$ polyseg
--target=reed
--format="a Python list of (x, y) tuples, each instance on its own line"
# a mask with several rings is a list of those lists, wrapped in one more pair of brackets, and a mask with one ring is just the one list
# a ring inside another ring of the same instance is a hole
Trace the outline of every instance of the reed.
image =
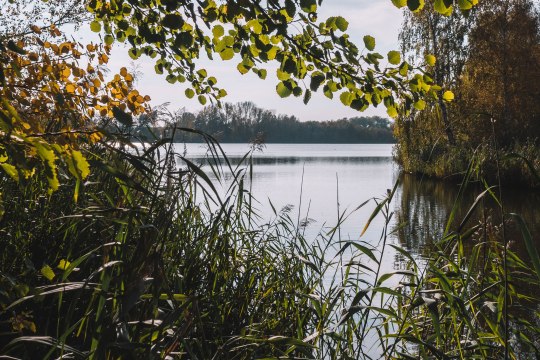
[[(463, 205), (458, 198), (443, 237), (435, 244), (429, 261), (420, 263), (406, 250), (391, 242), (393, 210), (392, 203), (398, 184), (382, 196), (358, 206), (375, 206), (364, 232), (376, 216), (385, 218), (378, 245), (341, 238), (340, 224), (355, 212), (338, 211), (338, 223), (330, 232), (322, 232), (314, 239), (307, 239), (302, 231), (303, 221), (291, 218), (290, 207), (277, 212), (271, 222), (262, 221), (249, 188), (252, 168), (250, 153), (238, 164), (233, 165), (213, 137), (196, 132), (207, 143), (210, 153), (208, 164), (200, 165), (175, 152), (170, 141), (164, 140), (145, 146), (125, 142), (105, 143), (87, 149), (94, 173), (81, 190), (77, 203), (72, 200), (73, 186), (68, 183), (51, 196), (46, 196), (46, 185), (35, 180), (17, 186), (2, 178), (5, 214), (0, 221), (0, 289), (0, 358), (43, 359), (73, 358), (108, 359), (152, 358), (205, 359), (270, 359), (463, 358), (489, 358), (538, 356), (538, 309), (534, 308), (540, 282), (540, 262), (531, 236), (518, 214), (506, 217), (517, 221), (528, 249), (528, 259), (521, 259), (501, 240), (502, 228), (488, 219), (469, 225), (470, 214), (482, 210), (482, 200), (495, 192), (487, 185), (459, 224), (453, 213)], [(400, 255), (403, 267), (384, 273), (381, 263), (391, 253)], [(471, 165), (463, 185), (464, 190), (475, 169)]]

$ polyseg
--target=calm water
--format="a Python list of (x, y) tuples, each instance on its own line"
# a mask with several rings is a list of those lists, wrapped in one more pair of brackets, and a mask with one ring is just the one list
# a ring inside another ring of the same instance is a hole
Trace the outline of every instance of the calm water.
[[(259, 202), (256, 206), (264, 220), (268, 221), (275, 217), (270, 201), (277, 210), (292, 205), (291, 216), (294, 220), (313, 219), (305, 230), (306, 239), (313, 239), (320, 233), (327, 233), (337, 222), (340, 213), (351, 213), (342, 225), (338, 234), (342, 240), (361, 240), (381, 249), (381, 233), (384, 227), (384, 217), (376, 217), (365, 234), (360, 239), (360, 234), (376, 205), (376, 199), (381, 199), (398, 181), (398, 187), (390, 208), (393, 213), (389, 230), (396, 229), (387, 240), (406, 249), (420, 262), (430, 255), (431, 244), (441, 236), (458, 195), (458, 185), (400, 174), (399, 169), (392, 159), (392, 145), (382, 144), (373, 145), (353, 144), (269, 144), (262, 150), (254, 153), (252, 185), (252, 192)], [(504, 190), (505, 212), (515, 212), (523, 215), (539, 245), (538, 236), (540, 229), (540, 194), (523, 193)], [(405, 259), (392, 248), (387, 246), (382, 260), (381, 273), (392, 271), (405, 266)], [(233, 164), (237, 163), (249, 149), (248, 144), (222, 144), (223, 148)], [(199, 144), (178, 145), (178, 151), (185, 151), (188, 157), (200, 162), (205, 158), (206, 148)], [(464, 196), (456, 222), (459, 223), (481, 189), (474, 189), (474, 183)], [(507, 233), (523, 259), (528, 259), (517, 229), (509, 228)], [(486, 215), (494, 217), (494, 223), (498, 223), (498, 212), (493, 201), (486, 201), (483, 205)], [(381, 354), (376, 346), (368, 351), (375, 359)], [(396, 285), (400, 277), (392, 277), (385, 283), (390, 286)], [(470, 226), (479, 220), (480, 213), (470, 219)], [(329, 259), (335, 254), (336, 248), (326, 253)], [(371, 199), (366, 205), (355, 211), (356, 207)], [(374, 331), (371, 335), (374, 343), (377, 336)], [(212, 177), (208, 166), (207, 173)]]
[[(367, 200), (383, 198), (387, 191), (399, 180), (398, 190), (390, 208), (394, 211), (391, 228), (401, 227), (391, 236), (390, 241), (408, 249), (418, 257), (429, 256), (429, 244), (441, 235), (458, 193), (458, 185), (400, 174), (399, 169), (392, 159), (392, 144), (268, 144), (262, 150), (254, 153), (252, 192), (259, 202), (256, 206), (264, 219), (270, 220), (274, 215), (270, 201), (278, 211), (286, 206), (292, 205), (291, 218), (296, 219), (312, 219), (305, 233), (308, 238), (316, 236), (320, 232), (328, 232), (337, 222), (339, 214), (353, 212), (340, 228), (340, 235), (342, 239), (362, 240), (374, 245), (379, 243), (384, 220), (381, 216), (375, 218), (368, 230), (360, 239), (361, 232), (376, 204), (373, 200), (356, 211), (351, 212)], [(540, 194), (522, 193), (504, 190), (505, 212), (522, 213), (536, 239), (540, 228)], [(232, 162), (238, 162), (250, 149), (248, 144), (222, 144), (223, 149)], [(200, 160), (204, 158), (207, 151), (203, 144), (178, 144), (178, 151), (187, 153), (188, 157)], [(459, 208), (466, 209), (473, 203), (475, 196), (482, 191), (471, 186)], [(389, 251), (386, 255), (384, 271), (390, 271), (400, 264), (396, 254)], [(493, 202), (488, 201), (484, 204), (488, 215), (499, 218)], [(517, 230), (509, 232), (519, 251), (521, 242)], [(479, 219), (472, 217), (471, 223)]]
[[(306, 231), (308, 236), (315, 235), (321, 230), (328, 230), (338, 222), (338, 202), (340, 213), (350, 211), (370, 198), (383, 196), (388, 188), (392, 188), (400, 173), (391, 159), (392, 145), (386, 144), (367, 145), (331, 144), (267, 144), (263, 150), (254, 153), (252, 192), (259, 202), (257, 206), (263, 217), (269, 218), (273, 216), (271, 201), (275, 209), (279, 210), (288, 205), (294, 206), (291, 215), (295, 220), (300, 212), (300, 219), (313, 219)], [(341, 231), (343, 237), (358, 238), (375, 205), (368, 205), (354, 213), (343, 225)], [(244, 156), (249, 149), (248, 144), (223, 144), (224, 151), (233, 162)], [(199, 144), (187, 144), (187, 156), (194, 158), (204, 157), (207, 148)], [(378, 238), (383, 221), (374, 223), (365, 236)]]

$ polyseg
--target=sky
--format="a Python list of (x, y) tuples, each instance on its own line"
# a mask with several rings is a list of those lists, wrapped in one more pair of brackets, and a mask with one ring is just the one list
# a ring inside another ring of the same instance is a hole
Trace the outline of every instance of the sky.
[[(216, 61), (200, 60), (200, 65), (207, 70), (209, 75), (215, 76), (218, 80), (217, 85), (227, 90), (228, 95), (222, 101), (232, 102), (251, 101), (262, 108), (272, 110), (279, 114), (295, 115), (300, 121), (318, 121), (331, 120), (362, 115), (377, 115), (387, 117), (384, 107), (370, 108), (362, 113), (344, 106), (336, 96), (333, 100), (328, 99), (321, 93), (314, 94), (308, 105), (304, 105), (301, 97), (280, 98), (274, 89), (278, 81), (275, 76), (276, 66), (265, 65), (269, 75), (263, 81), (252, 72), (242, 76), (236, 68), (237, 58), (223, 62), (218, 56)], [(354, 43), (363, 48), (363, 35), (374, 36), (377, 44), (375, 50), (384, 55), (391, 50), (398, 50), (398, 34), (402, 19), (402, 11), (394, 7), (390, 0), (324, 0), (318, 11), (318, 19), (325, 19), (331, 16), (342, 16), (349, 21), (349, 33)], [(161, 76), (154, 73), (154, 61), (143, 56), (136, 61), (142, 74), (135, 87), (142, 93), (152, 97), (151, 106), (169, 103), (168, 108), (172, 111), (183, 108), (194, 113), (202, 108), (196, 99), (187, 99), (184, 94), (187, 85), (178, 83), (171, 85)], [(110, 56), (109, 68), (114, 74), (123, 66), (129, 67), (133, 60), (127, 55), (127, 48), (117, 45)], [(88, 33), (84, 30), (81, 34), (82, 42), (88, 42)]]

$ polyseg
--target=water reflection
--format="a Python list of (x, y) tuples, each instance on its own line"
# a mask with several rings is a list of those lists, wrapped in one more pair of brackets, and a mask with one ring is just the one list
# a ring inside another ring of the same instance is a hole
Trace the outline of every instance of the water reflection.
[[(262, 218), (266, 220), (274, 216), (273, 208), (279, 210), (292, 204), (291, 217), (316, 219), (306, 231), (306, 235), (314, 237), (322, 230), (327, 230), (337, 223), (338, 213), (355, 208), (370, 198), (383, 196), (399, 177), (400, 182), (393, 204), (395, 213), (393, 226), (396, 230), (394, 241), (418, 256), (429, 257), (433, 242), (441, 238), (453, 208), (456, 204), (455, 226), (460, 222), (478, 194), (484, 190), (477, 184), (470, 184), (458, 205), (459, 184), (418, 177), (406, 174), (399, 176), (399, 170), (392, 160), (392, 144), (268, 144), (264, 149), (253, 153), (253, 172), (246, 177), (245, 187), (250, 189), (258, 201), (256, 205)], [(523, 216), (540, 247), (540, 194), (508, 189), (503, 189), (503, 199), (506, 213), (515, 212)], [(346, 239), (357, 240), (375, 205), (371, 204), (357, 211), (342, 225), (340, 234)], [(500, 223), (500, 212), (495, 201), (486, 196), (479, 209), (469, 221), (469, 226), (479, 222), (482, 216), (491, 217), (494, 224)], [(221, 144), (234, 168), (250, 149), (250, 144)], [(178, 144), (178, 150), (199, 163), (205, 161), (208, 149), (200, 144)], [(377, 245), (384, 220), (378, 216), (372, 223), (362, 240)], [(523, 254), (523, 243), (516, 227), (508, 226), (508, 237), (516, 244), (518, 253)], [(399, 259), (389, 260), (396, 269), (404, 266)], [(224, 173), (224, 183), (231, 179), (231, 174)], [(206, 167), (208, 175), (213, 178), (211, 171)]]
[[(452, 210), (456, 206), (454, 221), (450, 228), (452, 230), (456, 229), (475, 199), (484, 189), (477, 184), (470, 184), (457, 204), (460, 186), (457, 184), (425, 178), (421, 178), (404, 173), (400, 178), (401, 184), (395, 204), (396, 222), (396, 238), (403, 247), (411, 251), (424, 256), (428, 256), (433, 242), (439, 240), (442, 236)], [(507, 219), (507, 231), (508, 239), (513, 243), (518, 254), (526, 256), (524, 245), (519, 230), (511, 220), (509, 213), (516, 213), (522, 215), (536, 242), (540, 246), (539, 232), (540, 228), (540, 193), (503, 188), (503, 194), (502, 198)], [(493, 198), (486, 196), (468, 222), (468, 227), (476, 224), (485, 218), (489, 218), (492, 223), (498, 226), (502, 221), (500, 208)], [(492, 190), (498, 194), (498, 189)]]
[[(356, 157), (352, 156), (344, 157), (315, 157), (293, 156), (273, 156), (267, 157), (257, 156), (250, 161), (254, 165), (300, 165), (310, 163), (316, 164), (318, 163), (352, 165), (391, 163), (392, 159), (389, 157)], [(240, 157), (228, 157), (228, 161), (233, 165), (237, 165), (241, 163), (246, 163), (246, 160)], [(190, 159), (198, 160), (204, 158), (198, 157), (193, 157)], [(225, 160), (221, 159), (220, 163), (225, 165)]]

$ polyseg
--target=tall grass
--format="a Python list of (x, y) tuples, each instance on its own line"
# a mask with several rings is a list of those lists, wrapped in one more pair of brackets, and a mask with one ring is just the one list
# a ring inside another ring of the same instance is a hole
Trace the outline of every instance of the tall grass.
[[(275, 220), (267, 224), (260, 218), (250, 192), (250, 154), (238, 165), (230, 164), (218, 143), (201, 133), (211, 152), (209, 165), (201, 167), (175, 151), (172, 143), (165, 141), (142, 147), (127, 143), (102, 145), (86, 150), (94, 170), (75, 204), (72, 198), (73, 188), (68, 183), (50, 197), (46, 195), (46, 185), (35, 181), (17, 185), (1, 178), (6, 213), (0, 221), (0, 290), (0, 357), (28, 359), (86, 358), (97, 359), (135, 358), (222, 359), (268, 359), (463, 358), (502, 358), (506, 350), (513, 359), (538, 355), (538, 310), (531, 306), (538, 296), (540, 265), (530, 234), (518, 216), (531, 261), (517, 257), (501, 240), (501, 227), (487, 218), (479, 224), (470, 224), (468, 215), (454, 226), (450, 223), (428, 261), (419, 263), (407, 250), (391, 243), (394, 198), (398, 184), (386, 194), (361, 205), (375, 207), (366, 228), (376, 216), (385, 218), (379, 244), (373, 245), (360, 240), (344, 241), (340, 235), (340, 225), (351, 213), (340, 213), (337, 227), (312, 239), (305, 239), (301, 221), (292, 218), (289, 209), (275, 212)], [(403, 258), (402, 266), (387, 274), (381, 266), (391, 251)], [(482, 211), (482, 199), (495, 194), (488, 186), (468, 212)], [(219, 182), (226, 187), (224, 194), (217, 189)]]

